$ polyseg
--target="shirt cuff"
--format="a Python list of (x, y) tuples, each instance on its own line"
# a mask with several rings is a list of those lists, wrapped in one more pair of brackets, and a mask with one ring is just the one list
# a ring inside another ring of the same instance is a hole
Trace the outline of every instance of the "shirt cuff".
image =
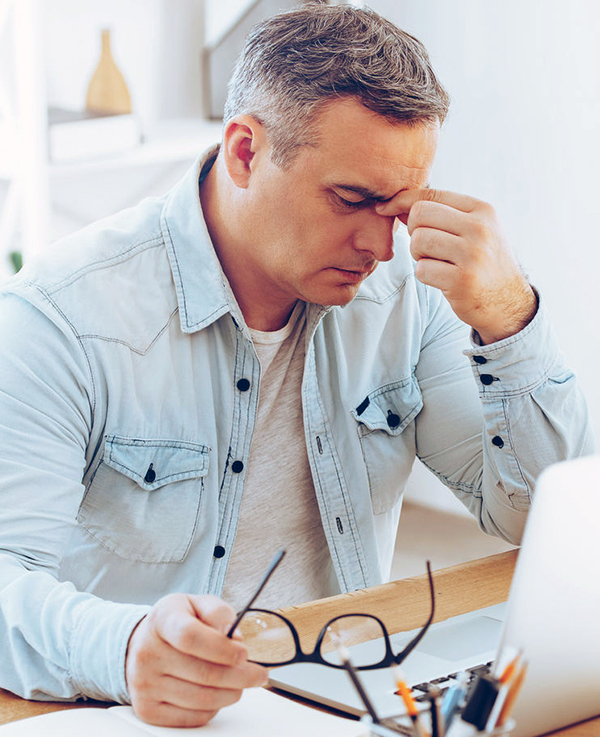
[(482, 345), (477, 343), (477, 336), (472, 330), (471, 335), (472, 348), (464, 351), (470, 362), (482, 398), (498, 398), (522, 395), (530, 392), (547, 380), (551, 374), (556, 376), (565, 371), (554, 333), (542, 298), (538, 296), (539, 303), (537, 313), (527, 326), (514, 335), (492, 344)]
[(130, 636), (136, 626), (150, 610), (151, 606), (116, 603), (96, 600), (87, 600), (71, 639), (71, 672), (80, 692), (90, 698), (113, 701), (120, 703), (130, 703), (125, 676), (125, 659)]

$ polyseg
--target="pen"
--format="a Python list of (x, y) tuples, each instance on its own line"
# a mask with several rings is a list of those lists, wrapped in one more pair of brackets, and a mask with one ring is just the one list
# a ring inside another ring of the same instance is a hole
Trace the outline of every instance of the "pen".
[(440, 695), (441, 691), (437, 685), (430, 685), (428, 694), (430, 701), (431, 737), (444, 737), (445, 733), (444, 723), (441, 715), (440, 706)]
[(442, 704), (441, 710), (441, 714), (444, 724), (446, 732), (455, 716), (463, 698), (467, 692), (468, 678), (468, 674), (464, 671), (458, 675), (457, 683), (446, 691)]
[(343, 664), (349, 675), (356, 690), (374, 724), (379, 724), (381, 720), (379, 718), (364, 688), (356, 670), (351, 661), (349, 652), (343, 644), (338, 644), (337, 651)]
[(401, 697), (406, 707), (409, 716), (413, 724), (414, 730), (417, 737), (426, 737), (425, 733), (421, 724), (419, 717), (419, 712), (409, 688), (406, 683), (401, 670), (397, 667), (393, 669), (397, 691)]
[(495, 726), (500, 727), (504, 725), (513, 709), (516, 700), (522, 687), (527, 671), (528, 663), (524, 662), (510, 686)]

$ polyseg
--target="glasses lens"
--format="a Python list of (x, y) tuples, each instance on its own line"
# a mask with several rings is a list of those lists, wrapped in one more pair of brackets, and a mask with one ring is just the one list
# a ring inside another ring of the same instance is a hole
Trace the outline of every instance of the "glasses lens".
[(364, 615), (350, 615), (337, 618), (329, 624), (321, 645), (321, 655), (326, 662), (335, 665), (341, 665), (341, 660), (337, 651), (339, 646), (351, 647), (352, 662), (357, 667), (379, 664), (386, 656), (385, 632), (379, 622), (374, 618)]
[(243, 638), (244, 643), (248, 649), (248, 656), (249, 660), (267, 665), (276, 665), (293, 659), (296, 653), (296, 648), (292, 633), (285, 620), (274, 613), (250, 609), (244, 616), (238, 626)]

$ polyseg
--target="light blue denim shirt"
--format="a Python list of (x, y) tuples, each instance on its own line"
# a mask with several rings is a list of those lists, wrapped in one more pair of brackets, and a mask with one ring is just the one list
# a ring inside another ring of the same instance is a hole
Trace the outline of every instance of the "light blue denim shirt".
[[(29, 698), (71, 699), (80, 695), (127, 702), (124, 662), (128, 636), (152, 603), (170, 591), (220, 594), (235, 536), (259, 392), (260, 367), (246, 326), (211, 244), (199, 205), (198, 178), (204, 159), (200, 159), (178, 186), (163, 198), (148, 200), (63, 240), (7, 283), (0, 295), (0, 686)], [(344, 308), (308, 305), (302, 403), (309, 460), (321, 517), (341, 591), (382, 583), (388, 577), (404, 486), (416, 455), (455, 492), (486, 531), (516, 542), (520, 539), (536, 476), (549, 463), (592, 451), (586, 408), (572, 373), (564, 366), (542, 305), (533, 321), (520, 334), (484, 348), (475, 345), (440, 293), (416, 281), (404, 230), (397, 235), (396, 255), (366, 280), (353, 302)], [(286, 504), (285, 458), (281, 458), (281, 489), (274, 489), (274, 503)]]

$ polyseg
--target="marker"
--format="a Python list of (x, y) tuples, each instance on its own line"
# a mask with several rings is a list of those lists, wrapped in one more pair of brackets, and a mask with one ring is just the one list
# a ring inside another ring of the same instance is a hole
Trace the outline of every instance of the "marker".
[(463, 721), (475, 726), (478, 731), (483, 731), (486, 727), (489, 718), (499, 693), (500, 687), (500, 683), (498, 679), (489, 675), (480, 675), (475, 682), (461, 715)]
[(447, 732), (451, 722), (454, 718), (461, 703), (466, 694), (469, 678), (468, 673), (463, 671), (458, 676), (456, 684), (447, 690), (442, 703), (441, 712), (442, 718)]

